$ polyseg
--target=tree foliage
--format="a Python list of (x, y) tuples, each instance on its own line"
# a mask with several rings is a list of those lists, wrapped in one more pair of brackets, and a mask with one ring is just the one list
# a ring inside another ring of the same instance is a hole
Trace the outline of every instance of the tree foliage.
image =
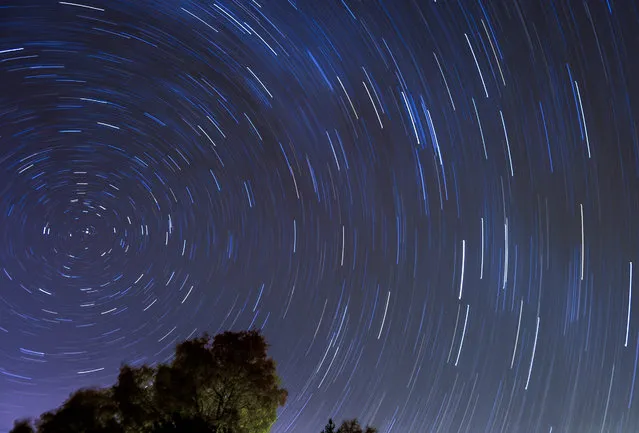
[(374, 427), (368, 426), (364, 429), (362, 428), (357, 419), (352, 419), (344, 420), (338, 429), (336, 430), (336, 426), (330, 418), (328, 423), (322, 431), (321, 433), (377, 433), (377, 431)]
[(38, 432), (49, 433), (83, 433), (87, 432), (98, 433), (118, 433), (123, 431), (117, 420), (117, 407), (113, 401), (110, 389), (83, 389), (74, 393), (60, 408), (42, 415), (36, 423)]
[(361, 427), (357, 419), (344, 420), (341, 425), (337, 431), (337, 433), (377, 433), (376, 429), (370, 426), (368, 426), (364, 429)]
[(321, 433), (335, 433), (335, 430), (336, 426), (331, 418), (329, 420), (325, 427), (322, 431)]
[(21, 420), (16, 420), (13, 427), (11, 431), (11, 433), (32, 433), (35, 431), (34, 430), (29, 419), (23, 419)]
[[(40, 433), (168, 433), (188, 432), (197, 433), (267, 433), (276, 419), (278, 407), (284, 405), (288, 392), (282, 388), (274, 362), (267, 354), (268, 344), (258, 331), (220, 333), (212, 338), (207, 335), (178, 344), (173, 362), (153, 367), (134, 367), (126, 365), (121, 368), (116, 385), (107, 389), (84, 389), (76, 392), (60, 407), (44, 414), (35, 422), (35, 432)], [(12, 433), (28, 433), (34, 431), (30, 422), (16, 422)]]

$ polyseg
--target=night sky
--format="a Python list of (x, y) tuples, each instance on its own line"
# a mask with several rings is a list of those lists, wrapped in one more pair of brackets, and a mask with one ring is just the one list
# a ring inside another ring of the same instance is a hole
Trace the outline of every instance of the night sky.
[(627, 433), (639, 429), (639, 390), (635, 385), (639, 347), (639, 295), (632, 292), (639, 262), (639, 83), (639, 12), (632, 0), (551, 1), (283, 0), (93, 0), (89, 3), (25, 0), (0, 2), (0, 431), (19, 416), (36, 415), (58, 405), (76, 387), (112, 384), (122, 361), (136, 365), (169, 361), (177, 342), (204, 332), (262, 328), (290, 395), (273, 432), (319, 432), (328, 418), (358, 417), (385, 432), (614, 432)]

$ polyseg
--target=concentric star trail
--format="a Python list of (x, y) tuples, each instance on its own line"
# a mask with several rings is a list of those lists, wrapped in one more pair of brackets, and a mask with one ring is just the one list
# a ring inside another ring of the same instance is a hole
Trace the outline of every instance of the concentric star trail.
[(637, 29), (639, 13), (632, 2), (607, 0), (583, 2), (412, 1), (98, 0), (82, 1), (6, 0), (0, 7), (0, 432), (20, 416), (33, 416), (58, 405), (77, 387), (112, 384), (121, 364), (150, 364), (169, 361), (175, 343), (203, 332), (259, 328), (267, 338), (290, 397), (272, 432), (319, 432), (328, 419), (355, 417), (386, 432), (628, 432), (639, 428), (635, 383), (639, 353), (633, 270), (639, 254), (639, 166)]

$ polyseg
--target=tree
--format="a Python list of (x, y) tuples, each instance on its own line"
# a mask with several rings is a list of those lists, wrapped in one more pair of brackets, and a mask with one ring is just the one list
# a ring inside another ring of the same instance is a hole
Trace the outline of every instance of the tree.
[(155, 402), (163, 413), (178, 414), (184, 419), (199, 418), (207, 421), (219, 433), (263, 433), (269, 431), (277, 416), (277, 408), (285, 403), (288, 393), (280, 387), (280, 380), (276, 373), (275, 363), (267, 354), (268, 345), (261, 334), (257, 331), (236, 332), (226, 332), (211, 338), (207, 335), (178, 345), (175, 358), (171, 364), (158, 369), (155, 382)]
[(335, 433), (335, 429), (336, 427), (332, 419), (329, 419), (329, 420), (325, 427), (322, 431), (321, 433)]
[(121, 416), (121, 422), (122, 426), (126, 432), (139, 432), (148, 429), (152, 426), (153, 422), (158, 416), (157, 410), (153, 403), (153, 385), (155, 370), (147, 366), (136, 368), (125, 365), (121, 367), (117, 382), (112, 389), (112, 396)]
[(117, 406), (113, 400), (110, 389), (82, 389), (72, 394), (69, 398), (60, 408), (42, 415), (36, 423), (38, 433), (119, 433), (124, 431), (118, 421), (119, 416)]
[(217, 431), (204, 420), (204, 419), (196, 417), (186, 418), (178, 414), (173, 414), (170, 419), (166, 419), (155, 424), (150, 431), (153, 433), (183, 433), (187, 432), (192, 433), (214, 433)]
[[(275, 363), (267, 354), (268, 345), (259, 331), (224, 332), (212, 338), (207, 335), (178, 344), (173, 362), (155, 367), (143, 367), (121, 366), (116, 385), (105, 389), (83, 389), (75, 392), (59, 408), (41, 415), (35, 423), (36, 433), (267, 433), (276, 419), (277, 409), (285, 403), (287, 395), (276, 372)], [(11, 433), (33, 433), (34, 429), (28, 421), (17, 421)]]
[(9, 433), (34, 433), (34, 430), (29, 419), (24, 419), (22, 420), (18, 420), (14, 422), (14, 425), (12, 429)]
[(337, 433), (377, 433), (377, 431), (374, 427), (368, 426), (363, 430), (359, 423), (357, 419), (344, 420), (341, 425), (337, 431)]

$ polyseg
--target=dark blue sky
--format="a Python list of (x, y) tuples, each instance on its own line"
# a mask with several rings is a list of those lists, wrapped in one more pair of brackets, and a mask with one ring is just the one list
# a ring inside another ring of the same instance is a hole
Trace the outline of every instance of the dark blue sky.
[(58, 404), (76, 387), (111, 384), (120, 364), (166, 362), (177, 342), (205, 331), (263, 328), (290, 396), (273, 432), (318, 432), (328, 418), (358, 417), (385, 432), (625, 432), (639, 428), (635, 382), (637, 366), (639, 307), (632, 291), (633, 267), (639, 258), (639, 140), (636, 122), (639, 98), (637, 57), (639, 13), (631, 1), (413, 1), (409, 0), (279, 1), (109, 1), (71, 2), (7, 0), (0, 7), (0, 430), (18, 416), (35, 415)]

